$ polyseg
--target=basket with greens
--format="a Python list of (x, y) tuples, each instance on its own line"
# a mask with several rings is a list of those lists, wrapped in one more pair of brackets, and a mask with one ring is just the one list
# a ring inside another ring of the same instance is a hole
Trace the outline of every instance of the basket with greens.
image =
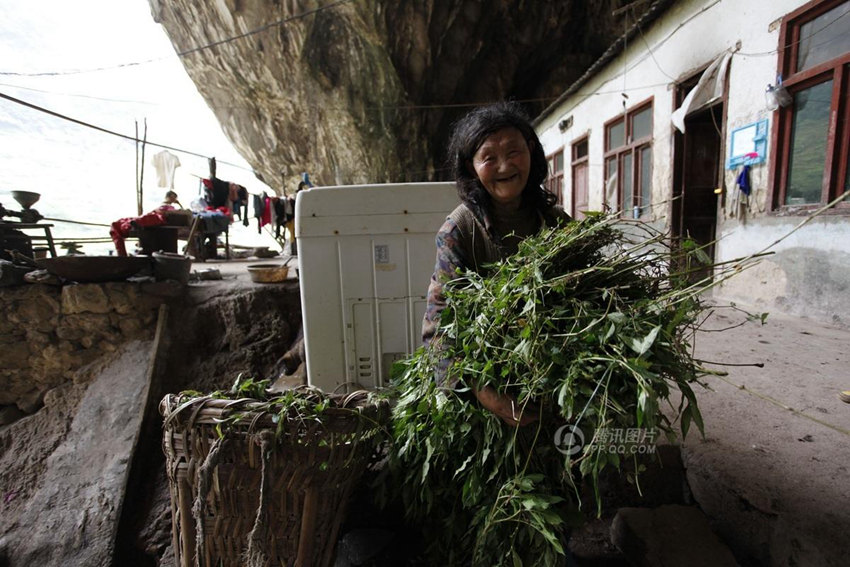
[(307, 387), (277, 393), (268, 391), (268, 381), (238, 378), (232, 389), (204, 395), (194, 391), (164, 397), (159, 407), (164, 419), (163, 445), (171, 493), (173, 548), (179, 566), (331, 565), (335, 544), (351, 495), (384, 438), (383, 430), (389, 415), (387, 403), (363, 391), (335, 396)]
[[(597, 482), (603, 469), (619, 469), (634, 480), (641, 469), (637, 451), (611, 451), (606, 434), (612, 431), (673, 434), (677, 420), (684, 436), (692, 424), (702, 430), (702, 421), (693, 387), (710, 371), (692, 357), (692, 335), (709, 308), (699, 295), (730, 272), (744, 268), (748, 261), (714, 267), (714, 278), (697, 279), (693, 274), (704, 272), (706, 255), (694, 245), (671, 248), (663, 234), (642, 223), (625, 223), (613, 215), (597, 215), (523, 240), (517, 254), (492, 266), (485, 276), (467, 272), (446, 286), (447, 306), (440, 317), (440, 339), (402, 363), (393, 386), (393, 441), (383, 484), (386, 498), (402, 499), (409, 520), (423, 525), (429, 563), (457, 565), (555, 565), (563, 563), (568, 532), (583, 516), (580, 506), (585, 486), (601, 505)], [(513, 428), (479, 405), (471, 390), (489, 386), (514, 398), (518, 416), (534, 416), (533, 424)], [(436, 378), (449, 360), (445, 381)], [(620, 442), (647, 443), (645, 437)]]

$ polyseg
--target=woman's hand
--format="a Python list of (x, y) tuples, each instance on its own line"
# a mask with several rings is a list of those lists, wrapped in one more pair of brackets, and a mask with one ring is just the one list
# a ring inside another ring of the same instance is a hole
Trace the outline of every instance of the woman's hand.
[(521, 407), (513, 396), (509, 394), (499, 394), (492, 386), (485, 386), (481, 390), (473, 388), (473, 392), (483, 407), (487, 409), (499, 417), (506, 423), (514, 427), (524, 426), (536, 422), (538, 417), (532, 407), (529, 406)]

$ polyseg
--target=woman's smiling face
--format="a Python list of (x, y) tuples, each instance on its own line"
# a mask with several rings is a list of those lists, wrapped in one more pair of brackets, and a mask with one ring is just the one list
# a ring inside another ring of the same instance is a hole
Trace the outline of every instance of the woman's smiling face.
[(487, 137), (472, 157), (472, 166), (479, 180), (494, 201), (502, 205), (514, 208), (520, 206), (522, 193), (528, 180), (530, 169), (531, 157), (528, 143), (518, 129), (509, 127), (497, 131)]

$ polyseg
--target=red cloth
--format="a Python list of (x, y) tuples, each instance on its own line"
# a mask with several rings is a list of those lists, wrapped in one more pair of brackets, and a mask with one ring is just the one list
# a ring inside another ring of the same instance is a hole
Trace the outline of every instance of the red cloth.
[(110, 229), (110, 235), (116, 247), (118, 256), (127, 256), (124, 240), (129, 234), (134, 225), (141, 227), (164, 225), (166, 220), (163, 212), (156, 210), (139, 217), (131, 217), (123, 218), (113, 222)]
[(272, 213), (272, 202), (270, 198), (266, 197), (264, 203), (264, 207), (262, 215), (259, 220), (260, 227), (264, 226), (271, 223), (272, 221), (271, 217)]
[(209, 206), (204, 210), (214, 212), (219, 212), (225, 215), (228, 219), (231, 224), (233, 221), (233, 217), (231, 209), (225, 206), (216, 207), (216, 208)]

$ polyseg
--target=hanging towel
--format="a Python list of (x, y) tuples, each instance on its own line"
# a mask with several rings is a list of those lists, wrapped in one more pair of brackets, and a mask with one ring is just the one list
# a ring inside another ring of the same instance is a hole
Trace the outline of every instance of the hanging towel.
[(751, 192), (751, 185), (749, 171), (750, 173), (750, 165), (744, 165), (741, 170), (737, 178), (736, 183), (742, 193), (749, 197)]

